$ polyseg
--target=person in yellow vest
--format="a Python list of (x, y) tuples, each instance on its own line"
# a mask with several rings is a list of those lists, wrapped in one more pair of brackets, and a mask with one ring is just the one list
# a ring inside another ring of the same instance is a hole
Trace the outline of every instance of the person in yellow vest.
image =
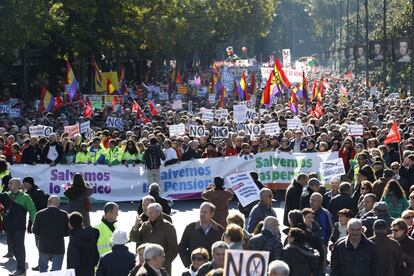
[(8, 170), (8, 166), (6, 160), (2, 159), (0, 159), (0, 192), (3, 192), (4, 187), (5, 188), (1, 181), (3, 178), (4, 177), (8, 175), (11, 175), (10, 171)]
[(138, 165), (141, 161), (139, 159), (140, 155), (133, 140), (128, 140), (126, 146), (126, 147), (123, 153), (122, 159), (122, 163), (124, 164), (128, 167), (129, 164), (132, 164), (134, 167), (137, 163)]
[(93, 139), (93, 143), (92, 144), (89, 148), (90, 159), (90, 163), (92, 163), (95, 165), (100, 164), (104, 164), (105, 162), (105, 150), (103, 146), (101, 146), (101, 141), (99, 137), (97, 137)]
[(120, 148), (117, 146), (116, 141), (117, 140), (111, 139), (109, 142), (109, 149), (106, 151), (105, 156), (105, 164), (107, 164), (109, 166), (116, 165), (120, 164), (122, 160), (123, 154)]
[(82, 143), (80, 147), (80, 151), (76, 153), (75, 164), (86, 164), (91, 163), (91, 159), (90, 154), (87, 148), (87, 144), (83, 143)]
[(111, 239), (112, 235), (116, 228), (116, 225), (115, 225), (118, 214), (119, 208), (118, 204), (111, 202), (107, 202), (104, 207), (104, 215), (102, 218), (100, 223), (94, 227), (99, 231), (99, 238), (97, 242), (97, 246), (99, 254), (101, 257), (106, 254), (112, 250), (111, 243)]

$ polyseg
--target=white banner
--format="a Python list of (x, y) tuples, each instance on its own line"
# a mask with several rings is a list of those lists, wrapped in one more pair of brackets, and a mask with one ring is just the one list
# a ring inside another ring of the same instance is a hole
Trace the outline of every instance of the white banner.
[(294, 119), (287, 119), (287, 129), (292, 130), (299, 129), (303, 126), (302, 125), (301, 119), (297, 118), (292, 118)]
[(222, 118), (226, 119), (228, 115), (228, 110), (226, 109), (219, 109), (215, 111), (215, 118), (216, 118), (220, 120)]
[(265, 134), (271, 136), (276, 135), (280, 133), (280, 128), (278, 123), (266, 123), (268, 124), (264, 124)]
[(230, 175), (225, 178), (226, 182), (228, 188), (231, 188), (234, 193), (237, 197), (242, 205), (244, 207), (251, 203), (255, 201), (260, 200), (260, 194), (259, 196), (260, 191), (259, 189), (248, 172), (243, 172)]
[(80, 133), (82, 134), (87, 132), (87, 129), (91, 128), (90, 127), (90, 121), (89, 120), (82, 123), (79, 124), (80, 129)]
[(267, 81), (273, 69), (273, 67), (261, 67), (262, 83), (263, 84), (265, 84)]
[(245, 105), (234, 105), (233, 108), (233, 115), (235, 124), (236, 123), (244, 123), (246, 120), (247, 106)]
[(230, 276), (267, 276), (267, 268), (269, 260), (269, 251), (258, 251), (226, 249), (225, 252), (224, 271), (223, 275)]
[(22, 111), (18, 108), (12, 108), (11, 107), (10, 112), (9, 114), (11, 118), (16, 118), (20, 116), (21, 112)]
[(301, 83), (303, 80), (303, 71), (299, 70), (297, 70), (289, 68), (283, 68), (285, 74), (288, 79), (291, 83)]
[(228, 127), (214, 127), (214, 125), (212, 129), (213, 137), (216, 138), (220, 139), (223, 138), (228, 138), (229, 134), (229, 132)]
[(178, 124), (176, 125), (170, 125), (169, 128), (169, 133), (170, 137), (183, 135), (185, 132), (185, 125), (183, 124)]
[(363, 125), (348, 125), (348, 134), (351, 136), (363, 136)]
[[(180, 199), (199, 198), (201, 193), (213, 180), (216, 175), (224, 177), (242, 171), (256, 171), (259, 175), (259, 180), (265, 183), (277, 183), (276, 188), (286, 187), (299, 173), (319, 172), (321, 164), (338, 158), (338, 152), (308, 153), (265, 152), (257, 154), (250, 158), (235, 156), (223, 158), (197, 159), (190, 161), (185, 161), (165, 167), (161, 167), (160, 177), (161, 181), (160, 185), (162, 195), (171, 199)], [(138, 165), (133, 168), (120, 165), (109, 167), (105, 165), (58, 165), (54, 167), (42, 164), (32, 166), (19, 164), (8, 166), (12, 176), (22, 178), (31, 175), (40, 188), (50, 194), (55, 194), (63, 197), (64, 190), (72, 181), (73, 175), (77, 172), (82, 173), (86, 181), (92, 185), (94, 190), (92, 199), (111, 201), (133, 201), (141, 198), (148, 193), (148, 184), (146, 172), (144, 165)]]

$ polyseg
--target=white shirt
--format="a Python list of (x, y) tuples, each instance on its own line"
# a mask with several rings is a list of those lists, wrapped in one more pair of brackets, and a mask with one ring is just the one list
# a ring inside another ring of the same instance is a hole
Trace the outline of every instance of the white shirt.
[(58, 153), (56, 149), (56, 145), (52, 146), (51, 144), (49, 147), (48, 155), (47, 153), (47, 158), (53, 161), (55, 161), (58, 157)]
[(176, 151), (171, 147), (167, 149), (165, 149), (163, 150), (166, 157), (165, 161), (168, 161), (174, 159), (178, 159)]

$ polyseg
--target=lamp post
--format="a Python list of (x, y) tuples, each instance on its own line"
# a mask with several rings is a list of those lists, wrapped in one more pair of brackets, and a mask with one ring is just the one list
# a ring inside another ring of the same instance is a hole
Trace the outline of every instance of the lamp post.
[(383, 53), (383, 60), (382, 64), (383, 68), (383, 72), (384, 90), (387, 84), (387, 78), (386, 80), (387, 74), (386, 62), (387, 52), (387, 26), (386, 22), (387, 14), (387, 0), (383, 0), (383, 47), (382, 45)]
[[(414, 56), (412, 56), (411, 59), (411, 82), (410, 95), (413, 96), (414, 96), (414, 60)], [(412, 0), (412, 15), (411, 38), (411, 47), (413, 47), (414, 43), (414, 0)]]
[(368, 55), (369, 50), (368, 39), (368, 27), (369, 29), (368, 22), (368, 0), (365, 0), (365, 61), (366, 85), (368, 88), (369, 80), (369, 72)]

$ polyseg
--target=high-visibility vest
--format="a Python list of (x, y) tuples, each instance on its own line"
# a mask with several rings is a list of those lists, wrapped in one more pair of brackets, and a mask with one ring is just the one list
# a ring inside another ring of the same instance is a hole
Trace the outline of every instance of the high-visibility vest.
[(10, 175), (10, 171), (8, 170), (3, 171), (5, 172), (0, 173), (0, 192), (2, 192), (4, 188), (4, 187), (1, 181), (3, 178), (4, 177), (7, 175)]
[(118, 147), (116, 147), (112, 149), (108, 149), (105, 154), (105, 163), (108, 164), (115, 165), (120, 164), (122, 159), (122, 155), (123, 155), (121, 151)]
[(139, 155), (138, 153), (134, 154), (132, 154), (127, 151), (123, 153), (122, 160), (127, 162), (128, 164), (132, 164), (137, 160), (139, 160)]
[(86, 163), (90, 162), (90, 154), (89, 152), (83, 153), (85, 152), (78, 152), (76, 155), (75, 163), (78, 164), (88, 164)]
[(105, 150), (103, 148), (95, 149), (91, 146), (88, 150), (90, 155), (90, 162), (92, 163), (96, 163), (103, 164), (104, 158), (100, 158), (105, 155)]
[(100, 256), (102, 256), (112, 251), (111, 242), (111, 238), (113, 233), (110, 229), (105, 223), (102, 222), (95, 226), (95, 227), (99, 232), (99, 238), (97, 242), (97, 246)]

